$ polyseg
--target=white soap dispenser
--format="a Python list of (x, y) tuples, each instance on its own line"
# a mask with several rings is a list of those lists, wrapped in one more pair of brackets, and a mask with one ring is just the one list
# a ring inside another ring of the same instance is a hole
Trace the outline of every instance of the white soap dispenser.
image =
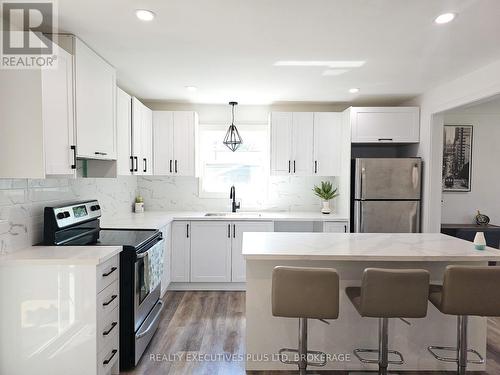
[(483, 232), (477, 232), (474, 239), (474, 243), (475, 249), (480, 250), (484, 250), (486, 246), (486, 242), (485, 237)]

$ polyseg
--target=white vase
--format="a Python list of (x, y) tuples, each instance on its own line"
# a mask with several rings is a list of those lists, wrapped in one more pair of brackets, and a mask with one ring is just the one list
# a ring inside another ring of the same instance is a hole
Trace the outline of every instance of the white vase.
[(331, 201), (324, 201), (323, 200), (322, 205), (321, 213), (325, 214), (329, 214), (331, 213), (330, 202)]
[(477, 232), (474, 239), (474, 245), (477, 250), (484, 250), (486, 246), (486, 242), (485, 237), (483, 232)]

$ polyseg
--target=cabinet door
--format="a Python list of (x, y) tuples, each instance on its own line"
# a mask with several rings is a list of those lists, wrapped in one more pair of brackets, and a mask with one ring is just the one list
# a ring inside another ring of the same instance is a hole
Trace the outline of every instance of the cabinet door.
[(132, 119), (132, 97), (118, 87), (117, 88), (117, 135), (117, 175), (132, 175), (133, 169), (131, 157)]
[(194, 112), (180, 111), (175, 111), (173, 114), (173, 121), (174, 125), (173, 130), (173, 142), (174, 158), (174, 174), (182, 176), (195, 176), (195, 118), (196, 116)]
[(133, 97), (132, 100), (132, 144), (133, 168), (133, 174), (138, 175), (143, 175), (142, 160), (142, 156), (143, 152), (142, 149), (143, 145), (142, 136), (143, 131), (142, 122), (143, 111), (142, 110), (142, 104), (137, 98)]
[(273, 222), (249, 222), (244, 221), (240, 222), (232, 222), (232, 256), (231, 279), (232, 282), (246, 282), (246, 262), (242, 254), (242, 248), (243, 232), (273, 232), (274, 228)]
[(142, 125), (141, 144), (141, 166), (143, 175), (153, 175), (153, 142), (152, 119), (152, 111), (148, 108), (142, 104), (141, 112), (142, 111), (141, 121)]
[(80, 157), (103, 159), (116, 159), (116, 127), (115, 118), (116, 110), (115, 105), (116, 86), (115, 69), (77, 38), (75, 44), (75, 50), (76, 62), (75, 66), (76, 88), (75, 92), (77, 141), (77, 152)]
[(292, 152), (293, 156), (291, 169), (294, 175), (312, 175), (313, 169), (313, 113), (309, 112), (294, 112), (292, 118), (293, 127), (292, 138), (293, 148)]
[(153, 111), (153, 147), (154, 155), (153, 159), (154, 167), (154, 175), (168, 175), (172, 174), (174, 170), (173, 145), (173, 112), (169, 111)]
[(419, 109), (416, 107), (359, 107), (351, 109), (351, 117), (352, 143), (419, 143)]
[(342, 138), (342, 113), (321, 112), (319, 113), (314, 113), (314, 154), (313, 169), (314, 175), (321, 176), (339, 176), (341, 172)]
[(231, 223), (227, 221), (196, 221), (191, 223), (192, 228), (191, 233), (191, 282), (231, 282)]
[(323, 232), (336, 233), (348, 233), (349, 231), (349, 227), (348, 222), (324, 222), (323, 227)]
[(191, 251), (190, 225), (190, 221), (175, 221), (172, 223), (171, 248), (171, 282), (190, 282), (190, 257)]
[(76, 147), (74, 129), (73, 92), (73, 61), (72, 56), (63, 49), (59, 48), (58, 57), (58, 65), (56, 69), (42, 69), (42, 97), (44, 140), (45, 166), (45, 171), (46, 175), (67, 175), (74, 176), (76, 169), (76, 160), (74, 151), (72, 148)]
[(271, 115), (271, 173), (275, 175), (289, 175), (292, 171), (292, 113), (286, 112), (273, 112)]

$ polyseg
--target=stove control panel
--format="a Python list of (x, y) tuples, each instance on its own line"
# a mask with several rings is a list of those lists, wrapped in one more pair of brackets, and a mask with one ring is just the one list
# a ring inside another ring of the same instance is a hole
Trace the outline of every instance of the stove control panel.
[(73, 204), (66, 206), (56, 207), (52, 208), (54, 217), (55, 217), (58, 227), (62, 228), (82, 222), (97, 218), (101, 216), (101, 208), (98, 201), (87, 201)]

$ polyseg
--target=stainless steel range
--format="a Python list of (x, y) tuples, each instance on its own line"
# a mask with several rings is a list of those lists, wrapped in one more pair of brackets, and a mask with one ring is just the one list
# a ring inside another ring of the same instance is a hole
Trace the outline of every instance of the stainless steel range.
[(124, 246), (120, 256), (120, 370), (128, 369), (136, 365), (153, 336), (158, 326), (164, 303), (160, 300), (161, 280), (163, 269), (163, 258), (164, 240), (161, 233), (157, 230), (104, 229), (100, 228), (99, 219), (101, 211), (98, 201), (93, 200), (68, 204), (56, 207), (46, 207), (44, 211), (44, 244), (60, 246), (67, 245), (73, 246), (77, 245)]

